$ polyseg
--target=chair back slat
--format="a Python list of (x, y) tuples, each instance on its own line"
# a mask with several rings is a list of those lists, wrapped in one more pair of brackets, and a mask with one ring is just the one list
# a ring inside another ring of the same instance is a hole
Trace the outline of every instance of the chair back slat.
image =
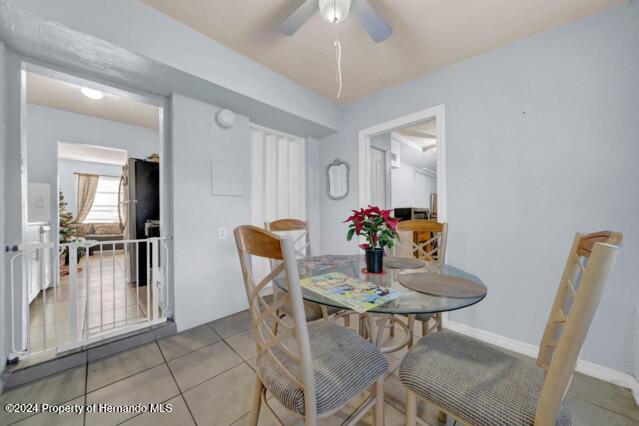
[(272, 222), (268, 222), (267, 229), (269, 229), (271, 232), (301, 230), (306, 231), (308, 226), (307, 222), (302, 220), (289, 218), (287, 219), (282, 219), (276, 220)]
[[(425, 220), (406, 220), (398, 223), (397, 230), (400, 235), (400, 241), (395, 245), (394, 254), (397, 255), (412, 256), (425, 261), (434, 261), (443, 265), (445, 261), (447, 234), (447, 224)], [(425, 234), (429, 235), (426, 239), (415, 242), (415, 235), (420, 235)]]
[(312, 256), (310, 224), (305, 221), (297, 219), (287, 218), (265, 223), (265, 229), (279, 235), (290, 235), (293, 240), (293, 245), (298, 258)]
[(587, 257), (591, 255), (593, 248), (596, 243), (605, 243), (620, 246), (624, 236), (620, 233), (609, 231), (601, 231), (599, 232), (593, 233), (583, 236), (580, 241), (577, 251), (579, 256)]
[(415, 219), (411, 220), (406, 220), (398, 222), (398, 229), (410, 231), (415, 232), (424, 232), (439, 233), (443, 232), (446, 224), (429, 220), (423, 219)]
[(546, 370), (546, 376), (539, 396), (535, 420), (535, 425), (554, 425), (562, 400), (569, 385), (585, 338), (600, 300), (606, 283), (615, 263), (623, 237), (620, 233), (605, 231), (586, 235), (577, 234), (573, 242), (570, 252), (541, 342), (537, 364)]
[[(306, 415), (315, 418), (317, 411), (310, 345), (295, 251), (292, 239), (287, 236), (280, 236), (251, 225), (237, 227), (234, 232), (242, 270), (258, 355), (269, 357), (304, 393)], [(258, 278), (254, 276), (251, 266), (251, 256), (263, 257), (271, 262), (272, 268), (264, 277)], [(280, 275), (287, 285), (287, 291), (272, 291), (270, 295), (265, 295), (269, 282), (273, 290), (278, 287), (271, 281)], [(292, 310), (291, 321), (283, 321), (278, 315), (278, 311), (286, 303)], [(294, 373), (294, 369), (302, 372), (302, 380)], [(287, 362), (283, 362), (282, 357), (288, 358)]]
[(247, 232), (240, 235), (247, 235), (243, 242), (246, 253), (252, 256), (256, 256), (269, 259), (282, 260), (282, 254), (279, 240), (274, 240), (269, 234), (255, 233), (249, 233)]

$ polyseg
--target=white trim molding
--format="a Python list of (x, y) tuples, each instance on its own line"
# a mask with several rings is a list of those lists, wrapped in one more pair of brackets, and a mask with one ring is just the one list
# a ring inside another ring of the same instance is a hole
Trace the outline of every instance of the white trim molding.
[[(528, 343), (523, 342), (454, 321), (447, 320), (443, 323), (445, 328), (507, 350), (531, 357), (532, 358), (537, 358), (539, 347)], [(639, 381), (632, 375), (590, 362), (580, 359), (577, 364), (575, 371), (631, 390), (635, 402), (639, 407)]]
[(255, 123), (251, 122), (250, 125), (250, 129), (253, 131), (260, 131), (267, 135), (272, 135), (283, 138), (292, 140), (297, 142), (304, 143), (308, 140), (299, 136), (294, 135), (259, 125)]

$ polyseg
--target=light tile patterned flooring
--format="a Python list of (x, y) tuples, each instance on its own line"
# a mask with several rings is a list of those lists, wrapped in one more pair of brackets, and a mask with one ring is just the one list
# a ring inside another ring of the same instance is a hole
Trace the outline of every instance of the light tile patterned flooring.
[[(80, 262), (82, 269), (77, 272), (77, 313), (79, 333), (86, 332), (93, 335), (125, 325), (125, 316), (127, 324), (133, 324), (146, 317), (146, 286), (127, 285), (125, 274), (125, 258), (122, 250), (104, 250), (101, 257), (98, 252), (88, 257), (83, 257)], [(45, 338), (47, 350), (70, 341), (70, 306), (69, 275), (61, 275), (56, 297), (53, 288), (46, 289), (46, 304), (43, 291), (34, 299), (29, 308), (29, 334), (31, 351), (36, 352), (45, 348)], [(88, 274), (88, 302), (85, 282)]]
[[(243, 312), (131, 350), (10, 390), (0, 395), (0, 424), (39, 425), (187, 425), (242, 425), (247, 423), (254, 380), (254, 362), (255, 350), (247, 313)], [(574, 378), (568, 396), (572, 407), (573, 425), (639, 425), (639, 410), (628, 390), (578, 374)], [(7, 415), (1, 407), (8, 402), (74, 403), (81, 404), (104, 403), (111, 404), (172, 403), (172, 413), (160, 414), (54, 415), (50, 414), (26, 415)], [(385, 385), (386, 411), (386, 425), (403, 425), (405, 421), (404, 410), (405, 392), (396, 372), (403, 352), (387, 356), (391, 369)], [(423, 404), (420, 408), (420, 416), (427, 424), (438, 425), (435, 410)], [(339, 425), (349, 413), (348, 409), (321, 421), (322, 425)], [(302, 424), (287, 414), (279, 404), (272, 402), (281, 417), (291, 424)], [(260, 425), (276, 424), (264, 409), (260, 418)], [(361, 424), (370, 424), (370, 418), (366, 417)]]

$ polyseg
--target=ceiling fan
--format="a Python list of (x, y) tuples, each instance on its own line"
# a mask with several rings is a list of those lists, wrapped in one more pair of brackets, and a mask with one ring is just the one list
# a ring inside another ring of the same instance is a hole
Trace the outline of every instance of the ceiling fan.
[(292, 35), (315, 13), (319, 11), (323, 18), (330, 23), (338, 23), (345, 19), (350, 13), (354, 16), (375, 42), (379, 43), (387, 39), (392, 33), (392, 29), (388, 23), (386, 23), (370, 5), (367, 0), (305, 0), (297, 9), (282, 22), (278, 28), (279, 32), (288, 35)]

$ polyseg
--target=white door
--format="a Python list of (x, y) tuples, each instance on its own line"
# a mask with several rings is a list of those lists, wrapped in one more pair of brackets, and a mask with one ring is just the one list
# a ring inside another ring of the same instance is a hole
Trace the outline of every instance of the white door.
[(371, 147), (371, 204), (382, 208), (386, 208), (386, 152), (375, 147)]

